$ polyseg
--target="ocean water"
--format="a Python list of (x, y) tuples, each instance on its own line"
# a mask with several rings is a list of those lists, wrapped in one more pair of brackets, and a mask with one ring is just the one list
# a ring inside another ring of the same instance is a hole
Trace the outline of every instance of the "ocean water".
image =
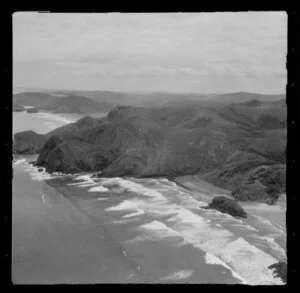
[(58, 127), (65, 125), (65, 124), (74, 122), (75, 118), (74, 120), (70, 115), (56, 115), (51, 113), (43, 112), (37, 113), (17, 112), (13, 112), (13, 134), (17, 132), (23, 131), (32, 130), (38, 133), (46, 133)]
[[(18, 157), (14, 165), (13, 194), (13, 254), (12, 263), (14, 283), (42, 284), (47, 283), (202, 283), (282, 285), (281, 279), (275, 277), (267, 267), (285, 257), (285, 224), (280, 220), (285, 211), (284, 200), (282, 205), (272, 207), (253, 203), (244, 206), (249, 215), (247, 219), (236, 219), (228, 215), (202, 208), (208, 204), (208, 195), (189, 191), (164, 178), (147, 179), (125, 178), (92, 178), (90, 173), (70, 175), (42, 173), (28, 163), (35, 157)], [(50, 127), (45, 122), (43, 127)]]

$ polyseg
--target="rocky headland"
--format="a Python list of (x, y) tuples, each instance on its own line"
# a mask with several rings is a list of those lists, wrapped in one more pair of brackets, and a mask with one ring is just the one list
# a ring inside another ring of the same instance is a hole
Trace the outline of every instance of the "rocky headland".
[(23, 131), (25, 132), (20, 132), (15, 134), (14, 136), (13, 145), (13, 154), (27, 155), (31, 155), (38, 154), (45, 143), (48, 137), (42, 134), (39, 134), (33, 131)]
[(56, 129), (45, 135), (28, 132), (16, 134), (14, 140), (14, 152), (19, 154), (40, 153), (35, 165), (43, 167), (49, 172), (61, 172), (70, 173), (85, 171), (94, 172), (101, 171), (101, 177), (124, 176), (149, 177), (156, 176), (173, 177), (191, 174), (202, 174), (206, 180), (218, 186), (229, 188), (236, 200), (262, 201), (271, 204), (275, 203), (280, 193), (285, 190), (285, 165), (286, 127), (283, 122), (286, 118), (286, 108), (280, 104), (270, 102), (264, 107), (252, 107), (241, 105), (210, 104), (206, 105), (188, 105), (184, 107), (161, 107), (149, 108), (125, 106), (116, 107), (104, 118), (85, 117), (75, 122)]

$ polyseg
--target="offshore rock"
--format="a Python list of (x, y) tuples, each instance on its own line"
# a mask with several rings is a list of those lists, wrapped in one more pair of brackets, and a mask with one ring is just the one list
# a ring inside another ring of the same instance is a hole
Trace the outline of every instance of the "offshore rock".
[(213, 198), (212, 202), (209, 204), (208, 208), (217, 210), (223, 213), (226, 213), (234, 217), (236, 217), (247, 218), (247, 214), (242, 207), (240, 207), (236, 201), (223, 196), (220, 196)]

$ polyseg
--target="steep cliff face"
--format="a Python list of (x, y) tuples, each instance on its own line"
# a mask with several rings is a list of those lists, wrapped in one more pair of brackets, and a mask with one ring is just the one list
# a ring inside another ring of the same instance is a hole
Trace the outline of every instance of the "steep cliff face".
[(44, 144), (48, 138), (44, 135), (35, 133), (34, 131), (23, 131), (25, 132), (16, 133), (14, 137), (13, 146), (13, 153), (16, 154), (20, 154), (31, 155), (39, 153), (39, 152), (41, 148)]

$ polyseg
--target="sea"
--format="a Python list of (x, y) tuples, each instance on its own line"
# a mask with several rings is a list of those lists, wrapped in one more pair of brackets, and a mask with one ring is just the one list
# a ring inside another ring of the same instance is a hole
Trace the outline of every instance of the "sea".
[[(94, 178), (91, 173), (71, 174), (48, 174), (44, 169), (40, 172), (28, 162), (35, 161), (37, 156), (16, 156), (13, 164), (12, 225), (12, 283), (17, 284), (88, 284), (111, 283), (163, 283), (275, 285), (283, 285), (281, 279), (274, 276), (268, 266), (286, 258), (286, 231), (285, 222), (286, 204), (285, 195), (281, 196), (277, 205), (271, 206), (260, 203), (246, 203), (242, 205), (248, 214), (248, 219), (238, 219), (217, 211), (204, 209), (216, 193), (188, 189), (165, 178), (149, 178), (145, 179), (128, 177), (102, 178)], [(55, 128), (75, 121), (78, 117), (48, 113), (34, 113), (18, 112), (13, 114), (13, 133), (26, 130), (33, 130), (39, 133), (46, 133)]]

